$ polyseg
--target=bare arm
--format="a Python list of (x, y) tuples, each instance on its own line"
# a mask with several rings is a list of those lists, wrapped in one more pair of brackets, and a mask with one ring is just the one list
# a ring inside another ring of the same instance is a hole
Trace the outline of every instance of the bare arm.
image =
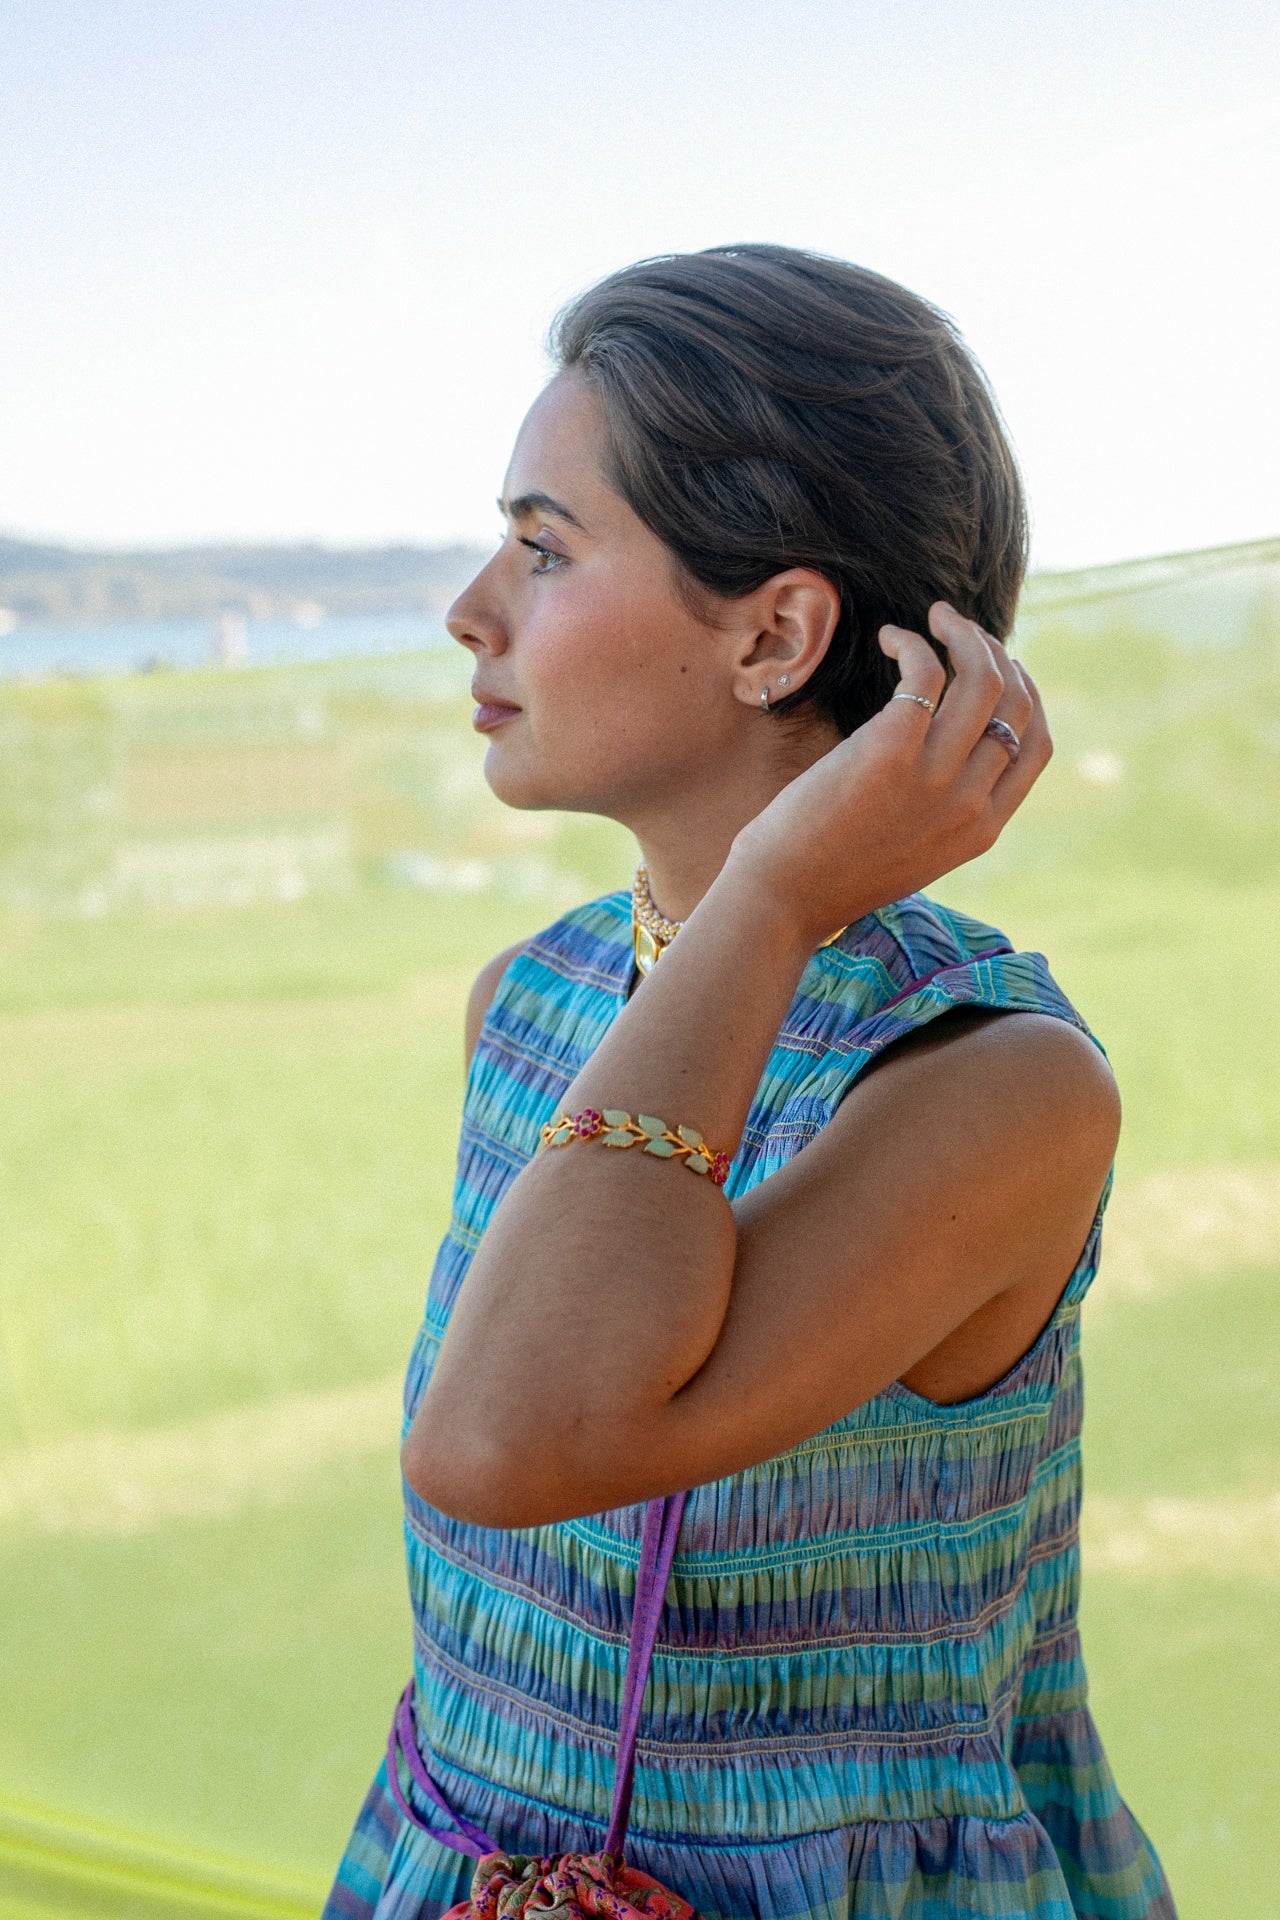
[[(917, 1377), (925, 1390), (997, 1377), (1043, 1324), (1084, 1240), (1114, 1146), (1118, 1111), (1106, 1065), (1084, 1037), (1054, 1020), (1021, 1015), (964, 1024), (888, 1059), (850, 1093), (834, 1120), (798, 1158), (732, 1209), (715, 1189), (670, 1164), (581, 1144), (538, 1156), (513, 1182), (479, 1247), (403, 1453), (409, 1481), (434, 1505), (485, 1525), (525, 1525), (612, 1506), (737, 1470), (816, 1431), (900, 1376)], [(830, 922), (831, 896), (860, 913), (957, 864), (994, 838), (992, 791), (1010, 813), (1039, 767), (983, 771), (979, 808), (961, 772), (999, 695), (972, 670), (952, 708), (954, 769), (927, 768), (915, 712), (900, 705), (868, 746), (855, 736), (795, 782), (749, 828), (672, 949), (619, 1016), (565, 1098), (569, 1108), (620, 1106), (697, 1126), (712, 1144), (734, 1144), (804, 964)], [(815, 818), (829, 830), (806, 860), (802, 837)], [(929, 807), (911, 780), (931, 785)]]

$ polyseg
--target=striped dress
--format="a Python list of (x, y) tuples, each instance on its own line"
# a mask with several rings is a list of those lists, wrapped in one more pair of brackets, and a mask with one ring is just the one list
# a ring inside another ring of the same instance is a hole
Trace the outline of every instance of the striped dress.
[[(989, 1391), (963, 1405), (937, 1406), (896, 1383), (811, 1439), (752, 1469), (695, 1489), (689, 1499), (644, 1706), (628, 1857), (714, 1920), (1032, 1916), (1034, 1920), (1162, 1920), (1175, 1912), (1155, 1854), (1118, 1794), (1088, 1710), (1077, 1628), (1081, 1396), (1077, 1317), (1098, 1260), (1102, 1207), (1052, 1320), (1026, 1357)], [(452, 1520), (406, 1491), (406, 1541), (415, 1630), (416, 1719), (423, 1758), (452, 1805), (513, 1853), (597, 1847), (604, 1836), (643, 1508), (634, 1506), (528, 1530), (483, 1529)], [(915, 895), (863, 919), (809, 962), (758, 1088), (725, 1193), (740, 1196), (805, 1148), (872, 1058), (952, 1007), (1046, 1012), (1083, 1027), (1037, 954), (1016, 954), (995, 930)], [(629, 900), (617, 893), (567, 914), (509, 965), (487, 1016), (468, 1079), (454, 1205), (406, 1378), (406, 1422), (424, 1389), (455, 1298), (495, 1205), (534, 1150), (540, 1128), (626, 1001), (632, 974)], [(397, 1811), (380, 1769), (357, 1821), (326, 1909), (326, 1920), (433, 1920), (468, 1891), (473, 1863), (415, 1830)], [(608, 1371), (595, 1380), (545, 1384), (549, 1418), (562, 1390), (608, 1400)]]

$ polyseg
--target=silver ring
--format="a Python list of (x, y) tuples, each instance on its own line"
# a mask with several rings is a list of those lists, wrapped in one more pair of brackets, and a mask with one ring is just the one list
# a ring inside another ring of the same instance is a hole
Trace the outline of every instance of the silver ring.
[(997, 740), (1008, 752), (1010, 766), (1017, 761), (1020, 751), (1020, 740), (1013, 728), (1006, 722), (998, 717), (993, 716), (984, 727), (984, 736), (989, 736)]
[(937, 710), (935, 703), (923, 696), (911, 692), (899, 691), (892, 694), (891, 699), (898, 699), (910, 701), (923, 706), (933, 716)]
[(769, 694), (770, 690), (766, 685), (761, 692), (761, 708), (766, 713), (770, 711), (769, 704)]

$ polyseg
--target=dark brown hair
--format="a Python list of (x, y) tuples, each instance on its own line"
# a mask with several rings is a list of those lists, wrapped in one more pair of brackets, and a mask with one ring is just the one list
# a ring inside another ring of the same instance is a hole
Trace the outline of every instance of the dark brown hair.
[(789, 566), (813, 566), (840, 592), (841, 617), (828, 654), (803, 688), (775, 705), (779, 712), (814, 702), (847, 734), (878, 710), (894, 689), (898, 672), (875, 641), (886, 621), (923, 631), (930, 602), (943, 597), (1003, 640), (1010, 630), (1026, 564), (1027, 512), (1015, 461), (986, 379), (949, 318), (898, 284), (850, 263), (776, 245), (741, 245), (646, 260), (613, 274), (570, 303), (554, 322), (551, 345), (560, 369), (578, 369), (598, 390), (607, 417), (613, 484), (674, 556), (685, 584), (727, 597), (743, 596)]

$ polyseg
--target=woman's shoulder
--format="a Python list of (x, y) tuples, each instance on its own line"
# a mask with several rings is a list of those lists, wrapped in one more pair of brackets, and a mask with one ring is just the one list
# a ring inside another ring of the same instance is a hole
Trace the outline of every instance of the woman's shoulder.
[[(789, 1010), (752, 1110), (727, 1191), (734, 1199), (778, 1168), (827, 1127), (855, 1085), (879, 1062), (903, 1050), (962, 1040), (990, 1023), (982, 1015), (1030, 1014), (1041, 1018), (1019, 1023), (1018, 1048), (1056, 1060), (1065, 1048), (1074, 1062), (1080, 1048), (1094, 1059), (1104, 1050), (1054, 977), (1043, 953), (1020, 950), (1002, 929), (923, 895), (910, 895), (867, 915), (812, 958)], [(1012, 1034), (1001, 1034), (1005, 1064)], [(1070, 1042), (1053, 1024), (1073, 1029)]]
[(536, 933), (507, 950), (499, 979), (509, 972), (527, 987), (539, 979), (594, 983), (613, 991), (628, 985), (633, 963), (629, 894), (617, 890), (566, 910)]
[(618, 890), (569, 909), (532, 936), (498, 953), (479, 973), (471, 991), (466, 1018), (468, 1059), (494, 1009), (515, 1008), (523, 1022), (550, 1019), (575, 995), (602, 996), (610, 1003), (625, 995), (633, 964), (629, 894)]
[(833, 987), (847, 1005), (850, 1038), (862, 1049), (876, 1053), (912, 1028), (925, 1025), (953, 1008), (1040, 1012), (1055, 1015), (1097, 1040), (1057, 981), (1043, 952), (1019, 949), (1003, 929), (923, 894), (912, 894), (879, 909), (847, 929), (822, 955)]
[(847, 929), (833, 945), (836, 951), (875, 958), (901, 988), (940, 968), (966, 964), (988, 956), (1013, 953), (1012, 939), (1000, 928), (918, 892), (881, 907)]

